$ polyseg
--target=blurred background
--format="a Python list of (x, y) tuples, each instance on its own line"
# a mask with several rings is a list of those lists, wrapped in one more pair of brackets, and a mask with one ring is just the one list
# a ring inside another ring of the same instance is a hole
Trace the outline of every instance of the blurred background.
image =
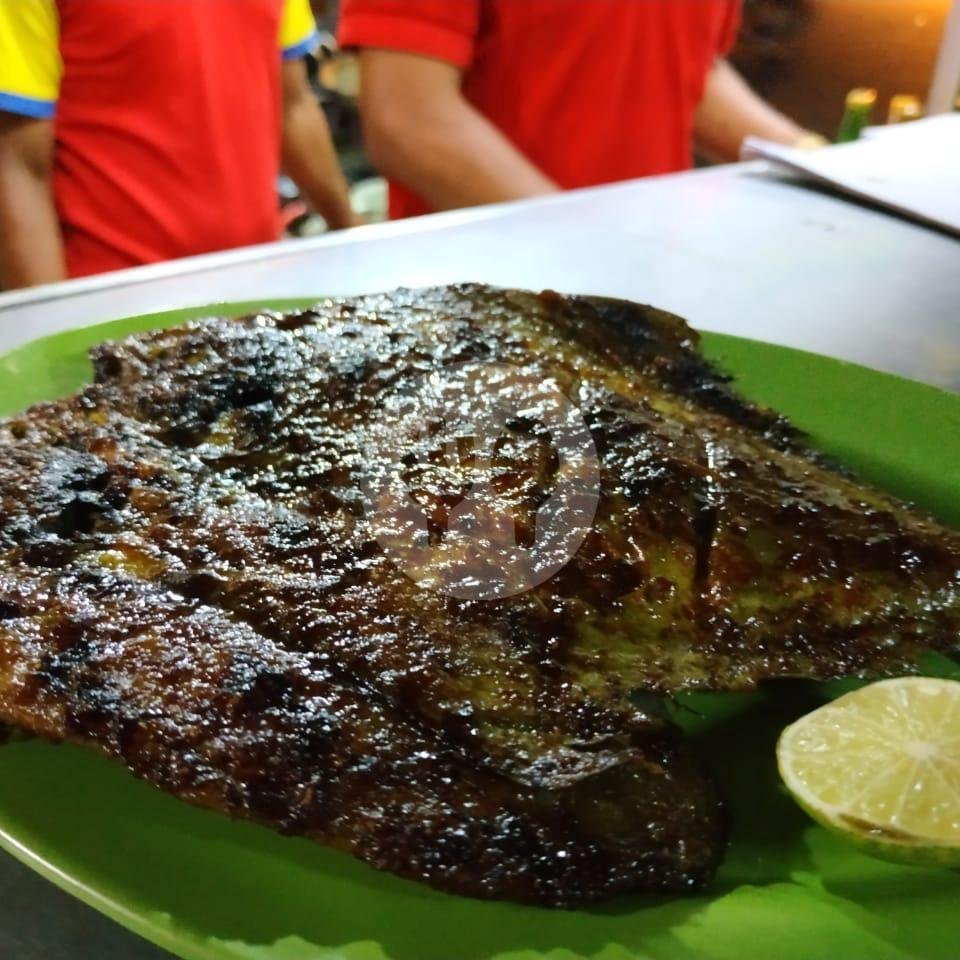
[[(777, 107), (805, 127), (834, 140), (843, 116), (847, 92), (856, 87), (874, 87), (878, 93), (873, 122), (885, 122), (890, 98), (900, 93), (916, 96), (922, 105), (926, 100), (951, 0), (745, 0), (743, 23), (738, 47), (731, 59), (753, 85)], [(386, 190), (364, 154), (356, 105), (359, 75), (352, 56), (338, 53), (334, 39), (338, 16), (338, 0), (312, 0), (319, 24), (325, 32), (324, 45), (311, 67), (317, 93), (324, 105), (347, 176), (353, 185), (354, 204), (371, 222), (386, 218)], [(306, 236), (323, 229), (323, 224), (306, 215), (293, 192), (288, 199), (291, 233)]]
[(899, 93), (912, 94), (925, 102), (951, 0), (746, 0), (744, 22), (739, 46), (733, 59), (753, 84), (778, 107), (804, 125), (830, 138), (836, 134), (843, 112), (846, 93), (854, 87), (872, 87), (878, 91), (876, 121), (883, 122), (891, 96)]

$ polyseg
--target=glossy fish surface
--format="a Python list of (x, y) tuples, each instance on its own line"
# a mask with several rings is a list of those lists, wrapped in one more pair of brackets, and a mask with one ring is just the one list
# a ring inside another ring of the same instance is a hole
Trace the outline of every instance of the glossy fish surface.
[(0, 426), (0, 722), (47, 738), (88, 744), (182, 799), (332, 845), (383, 869), (466, 895), (570, 906), (628, 891), (686, 891), (708, 883), (726, 842), (720, 798), (690, 746), (658, 712), (637, 706), (687, 690), (746, 690), (776, 677), (872, 677), (911, 671), (924, 650), (954, 652), (960, 627), (960, 536), (827, 465), (783, 418), (745, 402), (697, 352), (697, 335), (671, 314), (620, 301), (463, 286), (323, 301), (310, 310), (206, 321), (105, 345), (94, 350), (95, 384), (68, 400), (40, 405)]

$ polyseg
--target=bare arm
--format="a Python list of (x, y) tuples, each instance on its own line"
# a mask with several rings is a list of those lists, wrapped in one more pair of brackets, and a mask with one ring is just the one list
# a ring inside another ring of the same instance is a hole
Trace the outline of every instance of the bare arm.
[(363, 223), (351, 209), (347, 184), (338, 161), (326, 119), (307, 81), (305, 66), (301, 59), (284, 62), (282, 67), (283, 108), (282, 164), (285, 171), (296, 183), (307, 200), (324, 218), (331, 229), (338, 229)]
[(815, 137), (768, 104), (751, 89), (736, 70), (722, 58), (716, 62), (708, 79), (704, 96), (695, 118), (695, 136), (698, 146), (711, 156), (721, 160), (734, 160), (738, 158), (742, 142), (748, 136), (756, 136), (785, 145), (799, 145), (807, 138)]
[(363, 49), (361, 56), (362, 81), (361, 108), (368, 148), (375, 165), (387, 176), (405, 184), (436, 209), (448, 209), (523, 198), (556, 192), (559, 188), (504, 137), (502, 133), (470, 105), (461, 93), (461, 71), (449, 64), (417, 55), (377, 49)]
[(52, 121), (36, 119), (0, 112), (0, 289), (10, 289), (58, 281), (67, 278), (62, 237), (54, 205), (51, 181), (54, 137)]

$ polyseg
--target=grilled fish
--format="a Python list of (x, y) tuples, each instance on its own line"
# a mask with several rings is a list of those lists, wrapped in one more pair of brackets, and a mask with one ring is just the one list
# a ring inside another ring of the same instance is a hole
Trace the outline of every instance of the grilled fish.
[[(206, 321), (102, 346), (93, 352), (95, 383), (71, 399), (34, 408), (0, 426), (0, 722), (51, 738), (85, 743), (122, 760), (135, 774), (189, 801), (325, 842), (398, 874), (469, 895), (569, 906), (630, 890), (684, 891), (705, 884), (722, 855), (725, 831), (717, 792), (688, 745), (645, 699), (690, 690), (746, 690), (775, 677), (870, 677), (910, 671), (923, 650), (955, 651), (960, 623), (960, 536), (826, 464), (784, 418), (745, 402), (698, 353), (696, 334), (675, 316), (626, 302), (464, 286), (325, 301), (310, 310)], [(590, 507), (592, 521), (546, 576), (491, 597), (462, 592), (463, 571), (488, 575), (498, 530), (463, 527), (464, 503), (507, 502), (515, 543), (535, 544), (549, 489), (572, 479), (573, 500)], [(526, 406), (499, 424), (496, 456), (481, 458), (456, 417), (438, 415), (434, 398), (450, 387), (459, 406), (484, 405), (480, 392), (464, 390), (463, 370), (508, 369), (529, 392)], [(423, 512), (426, 546), (452, 544), (439, 563), (402, 563), (410, 528), (376, 526), (387, 462)], [(560, 394), (585, 426), (590, 456), (566, 463), (549, 453), (558, 431), (543, 427), (546, 398)]]

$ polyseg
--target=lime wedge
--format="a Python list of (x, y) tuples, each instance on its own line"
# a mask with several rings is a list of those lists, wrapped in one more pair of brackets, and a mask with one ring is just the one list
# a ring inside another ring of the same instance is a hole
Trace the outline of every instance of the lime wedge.
[(881, 681), (848, 694), (803, 717), (783, 731), (776, 750), (781, 777), (794, 798), (814, 819), (878, 857), (904, 863), (960, 868), (960, 682), (920, 676)]

